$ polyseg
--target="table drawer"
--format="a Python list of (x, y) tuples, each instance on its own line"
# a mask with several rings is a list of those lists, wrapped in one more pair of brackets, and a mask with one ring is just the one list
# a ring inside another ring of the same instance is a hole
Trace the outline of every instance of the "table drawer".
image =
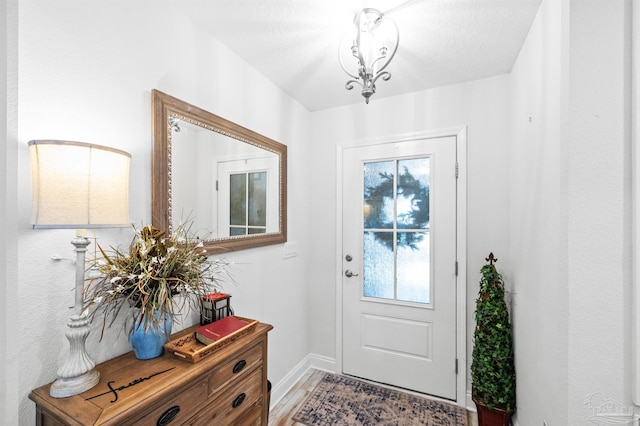
[(233, 426), (262, 426), (262, 404), (255, 404), (244, 417), (235, 421)]
[(257, 366), (262, 364), (262, 345), (255, 345), (239, 355), (235, 356), (216, 367), (213, 373), (210, 377), (210, 391), (212, 394), (224, 389), (225, 393), (229, 390), (224, 388), (233, 380), (239, 380), (251, 372)]
[(263, 382), (263, 373), (262, 368), (258, 368), (236, 385), (227, 390), (214, 401), (210, 401), (211, 406), (202, 406), (200, 412), (196, 414), (185, 424), (190, 426), (203, 425), (236, 425), (238, 419), (247, 419), (248, 423), (243, 420), (241, 424), (251, 424), (255, 412), (260, 413), (264, 402), (262, 398)]
[(158, 404), (142, 417), (126, 423), (127, 424), (145, 426), (168, 425), (166, 424), (177, 425), (183, 423), (198, 409), (206, 403), (208, 392), (208, 386), (207, 379), (204, 378), (198, 382), (181, 390), (176, 391), (175, 395)]

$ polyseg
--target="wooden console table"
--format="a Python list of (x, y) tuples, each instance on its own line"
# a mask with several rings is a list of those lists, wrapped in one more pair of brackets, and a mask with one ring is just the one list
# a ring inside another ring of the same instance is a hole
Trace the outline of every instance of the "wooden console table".
[(239, 338), (198, 362), (194, 364), (167, 353), (158, 358), (144, 361), (137, 360), (132, 352), (123, 355), (96, 366), (101, 376), (97, 386), (81, 394), (65, 398), (52, 398), (49, 394), (50, 383), (32, 391), (28, 397), (36, 403), (36, 422), (37, 426), (82, 425), (235, 425), (267, 426), (268, 420), (267, 375), (267, 334), (273, 326), (259, 322), (255, 330)]

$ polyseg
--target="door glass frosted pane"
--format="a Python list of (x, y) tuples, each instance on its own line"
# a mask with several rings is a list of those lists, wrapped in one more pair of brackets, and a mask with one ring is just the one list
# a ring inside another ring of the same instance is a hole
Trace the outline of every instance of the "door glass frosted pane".
[(242, 173), (240, 174), (234, 174), (230, 175), (230, 225), (246, 225), (246, 173)]
[[(364, 290), (363, 295), (366, 297), (372, 297), (394, 299), (394, 263), (393, 240), (393, 232), (364, 232), (364, 245), (365, 259), (363, 271), (364, 275)], [(391, 248), (386, 242), (391, 239)]]
[(417, 158), (364, 163), (364, 233), (363, 296), (426, 304), (431, 303), (430, 282), (430, 208), (429, 204), (430, 182), (430, 157)]
[(248, 199), (249, 207), (248, 212), (249, 226), (266, 226), (266, 211), (267, 189), (267, 177), (266, 172), (253, 172), (249, 174), (249, 188)]
[(386, 229), (393, 228), (394, 223), (394, 185), (395, 161), (382, 161), (365, 163), (364, 168), (364, 229)]
[(397, 300), (421, 303), (430, 303), (430, 293), (429, 289), (430, 273), (429, 260), (430, 236), (428, 232), (399, 232), (397, 239)]
[(429, 184), (430, 164), (428, 158), (417, 158), (398, 161), (397, 198), (397, 224), (398, 228), (407, 229), (429, 229)]

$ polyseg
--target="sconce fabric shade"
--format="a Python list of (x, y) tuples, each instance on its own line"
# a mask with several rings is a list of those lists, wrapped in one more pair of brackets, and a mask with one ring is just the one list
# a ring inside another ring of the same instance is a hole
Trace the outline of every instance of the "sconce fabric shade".
[(32, 221), (34, 228), (93, 228), (130, 226), (129, 211), (129, 180), (130, 154), (120, 150), (88, 143), (52, 140), (34, 140), (29, 142), (32, 183)]

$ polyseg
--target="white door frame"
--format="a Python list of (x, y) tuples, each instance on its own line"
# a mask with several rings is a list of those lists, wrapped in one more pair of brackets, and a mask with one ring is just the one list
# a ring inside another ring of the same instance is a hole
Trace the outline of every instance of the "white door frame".
[(342, 372), (343, 366), (342, 323), (343, 319), (342, 310), (343, 306), (342, 299), (343, 286), (342, 273), (343, 268), (342, 251), (342, 219), (343, 209), (342, 198), (343, 194), (342, 183), (343, 151), (347, 148), (407, 141), (411, 140), (452, 136), (456, 137), (458, 172), (456, 203), (457, 212), (456, 247), (458, 266), (458, 274), (456, 280), (456, 330), (457, 334), (456, 345), (456, 354), (458, 361), (456, 404), (463, 407), (467, 407), (467, 361), (466, 292), (466, 251), (467, 219), (466, 215), (467, 207), (466, 201), (467, 175), (466, 150), (467, 140), (467, 127), (460, 127), (383, 137), (357, 141), (350, 143), (338, 144), (336, 148), (337, 163), (336, 200), (336, 256), (335, 260), (336, 268), (336, 372)]

